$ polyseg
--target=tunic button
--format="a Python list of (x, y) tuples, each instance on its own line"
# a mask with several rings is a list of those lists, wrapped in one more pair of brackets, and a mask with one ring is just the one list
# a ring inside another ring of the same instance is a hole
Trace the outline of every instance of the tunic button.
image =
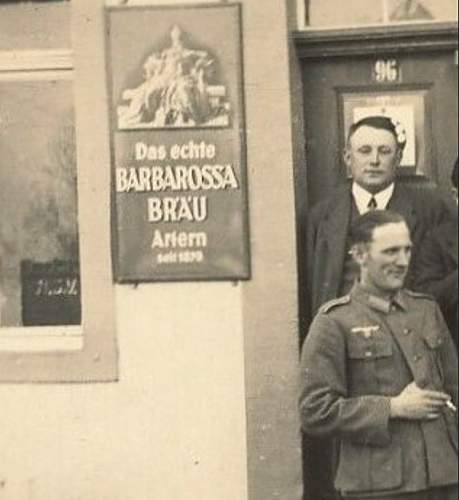
[(412, 331), (408, 328), (405, 328), (403, 331), (403, 332), (405, 335), (409, 335), (411, 332)]
[(365, 356), (369, 358), (370, 357), (372, 357), (372, 351), (366, 351), (365, 354)]

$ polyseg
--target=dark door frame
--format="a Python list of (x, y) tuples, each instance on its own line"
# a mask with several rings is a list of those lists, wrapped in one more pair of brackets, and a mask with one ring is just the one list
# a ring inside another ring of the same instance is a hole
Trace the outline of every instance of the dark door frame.
[(347, 57), (355, 55), (396, 53), (403, 54), (422, 51), (457, 50), (458, 44), (458, 24), (454, 22), (447, 22), (443, 23), (415, 23), (407, 25), (399, 25), (337, 29), (298, 31), (292, 33), (297, 55), (300, 61), (313, 58), (336, 57)]
[[(340, 29), (318, 29), (292, 32), (291, 36), (293, 41), (299, 65), (302, 66), (312, 60), (319, 60), (325, 58), (349, 58), (369, 55), (392, 54), (403, 55), (411, 53), (456, 51), (456, 63), (457, 65), (458, 25), (455, 21), (444, 23), (420, 23)], [(309, 321), (306, 304), (307, 300), (305, 263), (303, 257), (305, 250), (305, 235), (308, 204), (306, 199), (307, 185), (307, 167), (304, 161), (306, 153), (298, 155), (301, 164), (294, 165), (297, 224), (298, 266), (299, 288), (300, 342), (302, 342)], [(324, 495), (319, 484), (310, 484), (315, 482), (305, 467), (304, 472), (305, 483), (304, 492), (304, 500), (318, 500), (318, 494), (322, 495), (321, 500), (332, 500), (335, 496), (330, 492)], [(312, 461), (317, 460), (317, 444), (312, 443)], [(310, 446), (311, 442), (305, 441), (302, 446)], [(331, 454), (329, 449), (325, 454)], [(301, 144), (296, 146), (302, 148)]]

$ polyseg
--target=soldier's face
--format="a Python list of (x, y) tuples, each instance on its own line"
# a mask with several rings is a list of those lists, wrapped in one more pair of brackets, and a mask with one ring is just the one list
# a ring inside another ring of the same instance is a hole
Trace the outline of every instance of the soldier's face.
[(407, 274), (411, 257), (412, 245), (409, 230), (407, 226), (404, 222), (387, 224), (375, 228), (373, 232), (373, 240), (367, 245), (360, 262), (361, 268), (361, 280), (362, 284), (376, 292), (388, 293), (394, 292), (402, 288)]
[(353, 134), (349, 141), (344, 154), (344, 160), (351, 172), (353, 180), (369, 192), (376, 193), (390, 185), (395, 179), (396, 171), (401, 159), (401, 152), (397, 145), (396, 139), (392, 133), (383, 129), (379, 129), (368, 126), (362, 126)]

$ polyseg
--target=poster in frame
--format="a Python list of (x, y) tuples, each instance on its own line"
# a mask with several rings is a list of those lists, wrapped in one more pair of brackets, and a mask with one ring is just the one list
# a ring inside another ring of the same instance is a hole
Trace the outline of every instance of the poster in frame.
[[(370, 89), (340, 89), (339, 93), (341, 126), (341, 139), (342, 151), (345, 148), (349, 127), (354, 123), (365, 117), (373, 115), (386, 116), (392, 119), (397, 128), (406, 140), (402, 159), (396, 175), (405, 176), (432, 178), (432, 137), (429, 131), (429, 90), (425, 88), (383, 89), (379, 87), (377, 91)], [(350, 176), (349, 170), (346, 175)]]

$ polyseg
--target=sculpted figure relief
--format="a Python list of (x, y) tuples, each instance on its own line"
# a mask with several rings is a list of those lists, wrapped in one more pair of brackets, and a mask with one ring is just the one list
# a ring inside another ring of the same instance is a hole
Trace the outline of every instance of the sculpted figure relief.
[(143, 64), (144, 81), (136, 87), (124, 90), (121, 99), (130, 103), (118, 106), (118, 125), (120, 129), (174, 127), (213, 126), (227, 126), (229, 121), (229, 104), (225, 99), (226, 90), (223, 85), (209, 85), (209, 76), (213, 69), (215, 61), (206, 51), (191, 49), (184, 46), (182, 39), (182, 30), (175, 24), (170, 31), (171, 45), (164, 50), (152, 53)]

